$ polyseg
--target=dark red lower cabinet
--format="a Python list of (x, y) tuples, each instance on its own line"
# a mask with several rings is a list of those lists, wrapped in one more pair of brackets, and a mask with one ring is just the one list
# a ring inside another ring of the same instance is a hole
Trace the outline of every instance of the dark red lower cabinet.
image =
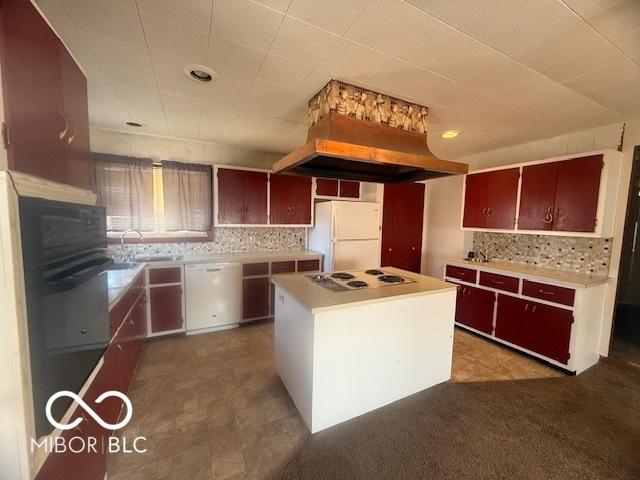
[(487, 290), (461, 285), (458, 290), (456, 304), (456, 314), (455, 318), (456, 322), (463, 324), (487, 334), (491, 334), (493, 330), (493, 314), (495, 299), (495, 293)]
[(183, 325), (182, 308), (182, 287), (179, 285), (170, 285), (168, 286), (159, 286), (150, 288), (150, 299), (151, 329), (153, 333), (180, 329)]
[(256, 278), (247, 278), (243, 279), (243, 319), (267, 317), (269, 313), (270, 284), (269, 277), (260, 277)]
[(573, 311), (505, 295), (498, 295), (495, 336), (499, 338), (565, 364), (568, 362), (571, 331), (573, 320)]
[(531, 332), (531, 320), (528, 311), (530, 303), (522, 299), (506, 295), (498, 294), (495, 334), (496, 337), (519, 346), (532, 350), (533, 345), (532, 340), (533, 336)]
[(571, 331), (573, 320), (573, 311), (538, 303), (536, 302), (529, 302), (532, 327), (533, 341), (533, 350), (540, 354), (553, 359), (563, 364), (567, 364), (569, 357), (569, 351)]

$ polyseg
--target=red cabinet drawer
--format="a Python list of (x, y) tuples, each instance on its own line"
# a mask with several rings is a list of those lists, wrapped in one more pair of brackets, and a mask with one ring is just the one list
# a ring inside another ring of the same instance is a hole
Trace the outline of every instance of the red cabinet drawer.
[(154, 268), (149, 270), (149, 282), (151, 285), (158, 284), (181, 283), (181, 268), (169, 267), (171, 268)]
[(320, 271), (320, 259), (314, 259), (312, 260), (298, 260), (297, 265), (297, 272), (314, 271)]
[(556, 286), (525, 280), (524, 279), (522, 295), (537, 298), (564, 305), (570, 306), (574, 306), (575, 290), (568, 288)]
[(271, 262), (271, 274), (286, 273), (295, 272), (295, 261), (294, 260), (290, 261)]
[(513, 277), (497, 274), (485, 272), (480, 272), (479, 283), (481, 285), (513, 293), (518, 293), (519, 283), (519, 279)]
[(446, 265), (446, 277), (456, 278), (468, 282), (472, 283), (476, 283), (477, 275), (477, 270), (472, 269), (450, 265)]
[(243, 264), (243, 276), (247, 277), (248, 276), (268, 275), (269, 271), (269, 264), (266, 262), (262, 263), (251, 263)]

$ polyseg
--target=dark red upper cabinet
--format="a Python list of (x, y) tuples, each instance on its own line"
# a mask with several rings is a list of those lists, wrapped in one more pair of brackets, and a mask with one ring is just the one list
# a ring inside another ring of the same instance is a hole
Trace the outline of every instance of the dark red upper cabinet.
[(94, 184), (93, 164), (90, 153), (87, 84), (86, 78), (67, 50), (61, 45), (59, 49), (62, 84), (62, 92), (63, 106), (68, 127), (68, 133), (62, 140), (65, 145), (66, 153), (67, 183), (83, 188), (93, 190)]
[(9, 144), (7, 150), (9, 168), (59, 182), (66, 182), (65, 146), (60, 137), (65, 131), (65, 127), (59, 57), (60, 41), (29, 0), (11, 0), (2, 3), (1, 29), (2, 83), (5, 119), (9, 134)]
[(266, 224), (268, 220), (267, 207), (268, 176), (267, 172), (250, 171), (244, 171), (244, 202), (245, 214), (243, 224), (255, 224), (259, 225)]
[(262, 225), (267, 224), (267, 202), (268, 174), (264, 172), (222, 168), (217, 170), (217, 190), (216, 194), (217, 206), (217, 224), (253, 224)]
[(551, 162), (542, 164), (523, 167), (520, 206), (519, 211), (518, 228), (522, 230), (552, 230), (555, 207), (556, 186), (558, 170), (558, 162)]
[(311, 225), (311, 192), (312, 182), (310, 177), (306, 177), (278, 174), (271, 174), (270, 179), (270, 224), (276, 224)]
[(520, 168), (512, 168), (509, 169), (493, 171), (487, 173), (488, 183), (488, 199), (487, 208), (485, 212), (486, 219), (485, 228), (498, 229), (515, 229), (517, 199)]
[(2, 3), (2, 14), (0, 18), (0, 53), (2, 68), (2, 88), (6, 128), (8, 132), (8, 145), (7, 152), (9, 168), (58, 182), (67, 183), (84, 188), (92, 188), (93, 173), (90, 161), (86, 79), (56, 35), (29, 0), (9, 0)]
[(219, 224), (242, 224), (244, 220), (244, 172), (240, 170), (230, 169), (217, 169), (217, 189), (216, 193), (217, 207), (217, 219)]
[(486, 215), (488, 200), (488, 183), (489, 185), (488, 173), (481, 173), (477, 174), (470, 174), (465, 177), (465, 191), (463, 217), (463, 227), (476, 228), (485, 228), (486, 224)]
[(360, 182), (344, 180), (339, 180), (339, 196), (343, 198), (360, 198)]
[(339, 181), (336, 179), (332, 179), (316, 178), (316, 195), (321, 196), (332, 196), (337, 197), (339, 192)]
[(603, 155), (593, 155), (595, 156), (582, 157), (564, 161), (558, 163), (558, 168), (555, 199), (555, 211), (553, 225), (554, 231), (579, 232), (595, 232), (596, 228), (597, 208), (603, 163)]

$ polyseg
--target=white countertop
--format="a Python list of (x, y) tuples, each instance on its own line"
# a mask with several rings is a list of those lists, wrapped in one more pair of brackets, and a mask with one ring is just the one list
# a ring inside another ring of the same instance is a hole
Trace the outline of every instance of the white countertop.
[[(310, 250), (288, 250), (286, 251), (263, 251), (241, 252), (228, 252), (197, 254), (185, 254), (176, 256), (182, 256), (182, 260), (174, 260), (163, 262), (152, 262), (151, 264), (155, 266), (175, 265), (199, 263), (211, 262), (212, 263), (237, 262), (244, 263), (266, 261), (282, 261), (298, 259), (311, 259), (323, 257), (321, 253)], [(161, 253), (156, 256), (164, 256)]]
[(559, 270), (541, 267), (522, 264), (496, 261), (482, 262), (473, 262), (458, 258), (444, 258), (445, 264), (451, 264), (484, 271), (493, 272), (500, 274), (511, 273), (528, 278), (528, 279), (551, 282), (576, 288), (586, 288), (607, 283), (609, 278), (605, 276), (600, 276)]
[(352, 306), (394, 300), (400, 297), (425, 295), (457, 290), (457, 285), (445, 282), (439, 279), (391, 267), (382, 267), (381, 270), (390, 273), (394, 273), (412, 279), (413, 283), (391, 285), (378, 288), (367, 288), (337, 292), (333, 292), (314, 282), (305, 274), (282, 274), (272, 277), (272, 282), (292, 296), (313, 313), (341, 308), (347, 308)]
[[(213, 263), (236, 262), (244, 263), (266, 261), (282, 261), (298, 259), (313, 259), (322, 257), (321, 253), (310, 250), (287, 250), (285, 251), (265, 251), (243, 252), (228, 252), (197, 254), (188, 254), (182, 255), (182, 259), (158, 262), (150, 262), (151, 265), (165, 267), (197, 263)], [(139, 272), (144, 269), (147, 263), (141, 263), (138, 267), (124, 270), (107, 270), (109, 307), (110, 311), (120, 299)], [(165, 256), (160, 253), (156, 256)]]
[(109, 310), (111, 310), (117, 303), (138, 274), (144, 269), (145, 264), (140, 264), (138, 267), (124, 270), (108, 270), (105, 272), (107, 276), (108, 288)]

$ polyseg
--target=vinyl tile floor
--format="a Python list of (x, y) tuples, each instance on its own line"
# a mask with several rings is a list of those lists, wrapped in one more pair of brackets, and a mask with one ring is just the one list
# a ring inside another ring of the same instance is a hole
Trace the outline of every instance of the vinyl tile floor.
[[(127, 438), (145, 436), (146, 453), (112, 453), (108, 459), (108, 479), (113, 480), (162, 479), (253, 480), (270, 478), (304, 443), (310, 434), (276, 373), (273, 363), (273, 323), (265, 322), (210, 334), (171, 337), (147, 342), (129, 394), (133, 407), (132, 420), (120, 433)], [(455, 329), (452, 382), (494, 381), (564, 376), (561, 372), (462, 330)]]

